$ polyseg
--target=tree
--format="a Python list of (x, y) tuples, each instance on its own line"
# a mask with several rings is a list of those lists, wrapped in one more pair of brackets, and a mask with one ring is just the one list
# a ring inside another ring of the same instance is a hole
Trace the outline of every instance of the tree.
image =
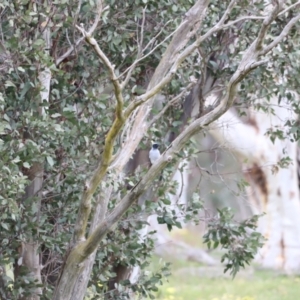
[[(298, 239), (299, 231), (298, 213), (300, 213), (299, 192), (297, 152), (297, 133), (291, 134), (291, 127), (287, 124), (295, 124), (297, 117), (295, 113), (294, 105), (298, 98), (297, 94), (293, 94), (294, 100), (288, 100), (285, 93), (290, 93), (287, 89), (280, 98), (280, 91), (271, 92), (270, 97), (263, 105), (267, 109), (261, 110), (251, 110), (247, 114), (250, 121), (245, 123), (234, 113), (228, 112), (216, 121), (214, 128), (211, 132), (216, 139), (238, 153), (245, 166), (245, 177), (251, 187), (247, 189), (252, 211), (257, 214), (265, 213), (266, 214), (259, 222), (259, 230), (267, 239), (257, 258), (261, 265), (265, 267), (283, 270), (288, 273), (299, 273), (300, 253), (300, 247)], [(255, 104), (259, 106), (261, 102), (259, 95), (255, 95)]]
[[(264, 2), (236, 1), (225, 2), (198, 0), (193, 6), (184, 1), (171, 6), (166, 2), (149, 1), (146, 6), (141, 2), (108, 1), (105, 6), (103, 1), (66, 1), (56, 2), (6, 1), (0, 5), (2, 22), (1, 59), (1, 113), (3, 117), (1, 124), (1, 172), (6, 175), (1, 182), (2, 227), (1, 266), (13, 266), (14, 281), (4, 282), (10, 279), (2, 275), (2, 294), (6, 297), (38, 299), (42, 296), (57, 299), (84, 299), (89, 281), (94, 294), (106, 292), (105, 298), (128, 297), (128, 289), (141, 295), (151, 295), (162, 274), (154, 274), (151, 278), (141, 277), (139, 283), (131, 283), (125, 280), (107, 290), (98, 285), (99, 281), (109, 288), (109, 279), (114, 277), (111, 266), (116, 263), (126, 266), (144, 265), (154, 244), (150, 238), (138, 244), (138, 230), (145, 222), (136, 220), (130, 221), (130, 217), (142, 212), (159, 214), (161, 223), (166, 223), (169, 229), (180, 224), (168, 203), (167, 193), (176, 188), (176, 183), (168, 184), (174, 171), (172, 167), (180, 158), (185, 147), (192, 156), (192, 148), (188, 148), (191, 137), (219, 118), (233, 105), (240, 84), (253, 71), (272, 61), (271, 51), (282, 43), (300, 18), (293, 9), (299, 6), (281, 1), (264, 6)], [(255, 227), (256, 216), (235, 227), (229, 225), (233, 216), (226, 210), (220, 212), (219, 222), (213, 222), (205, 239), (228, 248), (226, 268), (236, 273), (240, 265), (251, 260), (260, 243), (259, 235), (247, 230)], [(170, 127), (174, 137), (159, 160), (150, 169), (139, 167), (132, 176), (125, 173), (128, 163), (138, 147), (149, 146), (149, 138), (162, 138)], [(163, 169), (167, 180), (156, 191), (157, 202), (147, 201), (145, 206), (134, 205), (156, 181)], [(184, 107), (185, 123), (180, 127), (180, 112), (171, 105), (179, 101), (192, 89)], [(201, 207), (195, 198), (184, 210), (187, 218)], [(209, 93), (218, 96), (218, 101), (211, 106), (203, 107)], [(155, 103), (159, 100), (165, 101), (161, 110), (155, 113)], [(199, 112), (189, 118), (189, 111), (197, 104)], [(193, 83), (190, 79), (191, 75), (198, 79)]]

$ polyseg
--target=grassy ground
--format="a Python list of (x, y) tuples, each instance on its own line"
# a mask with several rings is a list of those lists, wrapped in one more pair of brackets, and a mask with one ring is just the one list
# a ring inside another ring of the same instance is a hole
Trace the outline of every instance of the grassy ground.
[[(256, 271), (251, 267), (247, 270), (237, 275), (235, 279), (221, 275), (222, 270), (208, 267), (201, 267), (192, 263), (180, 262), (174, 262), (172, 265), (172, 275), (159, 290), (155, 299), (172, 300), (295, 300), (300, 299), (300, 277), (288, 277), (269, 271)], [(158, 263), (154, 260), (155, 265)]]
[[(171, 268), (172, 275), (164, 283), (159, 289), (155, 299), (168, 300), (300, 300), (300, 276), (293, 276), (289, 277), (273, 271), (260, 270), (251, 265), (238, 273), (234, 280), (228, 275), (224, 275), (222, 266), (212, 267), (201, 265), (198, 263), (176, 260), (169, 258), (164, 260), (172, 263)], [(172, 231), (172, 236), (194, 247), (204, 247), (200, 238), (195, 238), (195, 234), (191, 234), (189, 230), (176, 230)], [(159, 269), (161, 259), (154, 257), (151, 269), (155, 270)], [(221, 256), (221, 251), (215, 251), (210, 254), (219, 261)]]

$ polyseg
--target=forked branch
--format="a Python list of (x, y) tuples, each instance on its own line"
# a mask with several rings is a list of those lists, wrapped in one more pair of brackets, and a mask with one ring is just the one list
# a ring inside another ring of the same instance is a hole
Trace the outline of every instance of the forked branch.
[(72, 241), (75, 243), (85, 240), (86, 229), (91, 210), (91, 199), (96, 190), (106, 173), (112, 158), (114, 142), (125, 121), (123, 110), (124, 101), (123, 98), (121, 85), (114, 71), (114, 67), (110, 61), (101, 49), (95, 39), (91, 35), (91, 34), (85, 31), (83, 27), (76, 26), (78, 30), (80, 30), (89, 45), (90, 44), (100, 59), (104, 64), (108, 70), (111, 80), (113, 84), (116, 101), (116, 117), (111, 127), (106, 136), (104, 147), (100, 163), (99, 164), (90, 181), (85, 184), (83, 195), (81, 201), (77, 219), (75, 226), (74, 240)]
[[(97, 27), (100, 20), (102, 14), (104, 10), (108, 9), (108, 7), (105, 7), (103, 10), (103, 0), (97, 0), (96, 7), (97, 5), (95, 16), (96, 14), (95, 19), (91, 27), (89, 28), (88, 33), (91, 36)], [(76, 41), (74, 45), (69, 48), (65, 53), (58, 58), (56, 59), (55, 64), (57, 66), (59, 66), (66, 58), (72, 54), (72, 52), (76, 50), (76, 49), (81, 43), (84, 39), (86, 37), (82, 36)], [(81, 1), (79, 1), (75, 17), (76, 18), (80, 11)]]
[[(143, 177), (139, 183), (122, 199), (118, 205), (106, 219), (103, 223), (98, 226), (86, 242), (84, 248), (85, 255), (88, 255), (94, 251), (96, 243), (103, 238), (107, 232), (120, 218), (126, 211), (138, 198), (149, 185), (152, 181), (161, 171), (175, 156), (184, 146), (192, 136), (211, 123), (216, 120), (228, 110), (233, 104), (239, 83), (254, 69), (268, 61), (259, 59), (263, 53), (257, 46), (257, 39), (255, 39), (243, 55), (240, 64), (228, 83), (225, 94), (218, 105), (209, 113), (197, 119), (185, 128), (183, 132), (172, 142), (172, 144), (160, 158)], [(283, 39), (299, 17), (296, 17), (290, 21), (276, 40), (276, 43), (271, 43), (268, 47), (270, 52), (272, 46), (274, 47), (283, 40)], [(262, 28), (266, 26), (273, 16), (274, 9), (271, 13), (272, 17), (267, 16)], [(280, 12), (277, 9), (277, 14)]]

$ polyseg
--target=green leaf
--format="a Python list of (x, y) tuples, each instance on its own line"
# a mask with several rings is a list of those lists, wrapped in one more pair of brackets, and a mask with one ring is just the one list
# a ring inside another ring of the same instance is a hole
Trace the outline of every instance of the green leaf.
[(52, 118), (56, 118), (61, 117), (61, 114), (59, 113), (55, 113), (51, 115)]
[(43, 39), (37, 39), (36, 41), (35, 39), (34, 45), (39, 46), (44, 44), (45, 43)]
[(5, 223), (1, 222), (1, 225), (4, 229), (9, 230), (9, 227), (7, 223)]
[(47, 155), (46, 159), (48, 163), (51, 167), (54, 165), (54, 161), (52, 157), (48, 156)]
[(24, 168), (29, 169), (30, 168), (30, 164), (28, 162), (24, 162), (23, 165)]
[(16, 86), (12, 81), (8, 80), (5, 82), (5, 87), (16, 87)]
[(63, 132), (64, 131), (60, 124), (54, 124), (54, 129), (58, 132)]
[(208, 241), (207, 244), (209, 250), (211, 247), (211, 241)]
[(215, 241), (213, 245), (213, 249), (216, 249), (218, 247), (219, 243), (219, 241)]

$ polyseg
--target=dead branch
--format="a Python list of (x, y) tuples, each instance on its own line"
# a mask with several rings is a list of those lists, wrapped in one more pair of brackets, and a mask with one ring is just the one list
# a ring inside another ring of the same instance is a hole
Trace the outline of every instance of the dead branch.
[[(143, 49), (144, 31), (145, 20), (145, 16), (146, 6), (143, 10), (143, 15), (141, 28), (141, 32), (140, 41), (138, 37), (137, 39), (138, 49), (137, 57), (134, 63), (122, 74), (118, 77), (121, 78), (127, 72), (128, 72), (126, 77), (124, 81), (121, 84), (122, 89), (124, 89), (127, 84), (128, 83), (135, 68), (138, 62), (141, 57), (144, 50)], [(137, 30), (137, 38), (138, 36), (138, 28)]]
[[(92, 25), (88, 31), (87, 31), (89, 35), (92, 35), (95, 30), (97, 27), (100, 20), (101, 16), (103, 12), (104, 11), (108, 9), (108, 7), (105, 7), (103, 10), (103, 0), (98, 0), (96, 4), (97, 6), (96, 12), (96, 16), (94, 21)], [(64, 61), (68, 56), (72, 55), (71, 54), (78, 46), (84, 40), (84, 36), (78, 39), (73, 46), (72, 46), (62, 55), (58, 58), (56, 59), (55, 64), (57, 66), (59, 66), (63, 60)], [(76, 15), (80, 10), (79, 3), (77, 8)]]

